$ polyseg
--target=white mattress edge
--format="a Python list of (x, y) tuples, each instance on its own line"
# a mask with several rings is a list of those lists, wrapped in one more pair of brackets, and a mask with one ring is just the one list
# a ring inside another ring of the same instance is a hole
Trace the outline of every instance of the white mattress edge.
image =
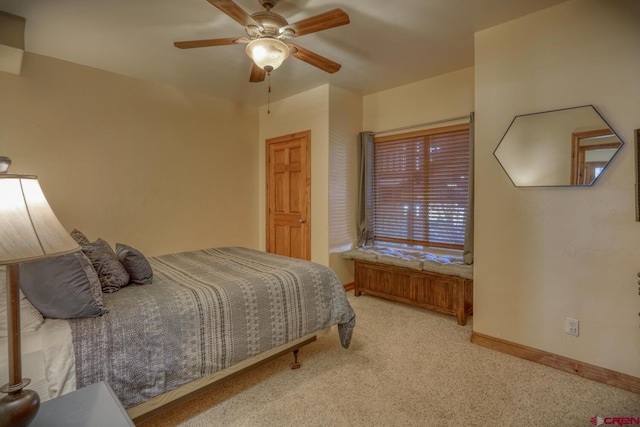
[(48, 385), (48, 394), (51, 399), (76, 390), (75, 367), (75, 357), (73, 347), (71, 329), (68, 321), (61, 319), (51, 319), (47, 318), (40, 329), (42, 333), (41, 337), (43, 357), (44, 369)]

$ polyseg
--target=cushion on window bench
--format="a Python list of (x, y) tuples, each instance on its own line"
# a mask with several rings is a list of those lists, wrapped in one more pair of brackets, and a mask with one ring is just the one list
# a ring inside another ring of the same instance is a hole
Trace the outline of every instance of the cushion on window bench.
[(357, 248), (342, 253), (342, 259), (357, 259), (365, 261), (374, 262), (425, 271), (471, 279), (473, 278), (473, 266), (465, 264), (462, 256), (446, 255), (438, 255), (425, 251), (419, 251), (408, 249), (399, 249), (375, 246), (369, 246), (367, 247)]

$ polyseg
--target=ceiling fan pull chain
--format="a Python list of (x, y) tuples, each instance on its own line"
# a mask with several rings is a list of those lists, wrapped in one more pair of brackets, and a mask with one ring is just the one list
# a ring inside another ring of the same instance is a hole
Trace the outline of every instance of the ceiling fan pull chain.
[(270, 95), (271, 91), (270, 80), (270, 73), (267, 74), (268, 82), (268, 109), (267, 113), (270, 114)]

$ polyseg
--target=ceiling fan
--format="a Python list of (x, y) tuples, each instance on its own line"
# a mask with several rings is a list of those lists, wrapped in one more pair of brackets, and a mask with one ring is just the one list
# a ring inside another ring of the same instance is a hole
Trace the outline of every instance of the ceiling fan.
[(260, 82), (264, 80), (266, 74), (278, 68), (289, 55), (294, 57), (329, 73), (335, 73), (340, 69), (341, 65), (324, 57), (285, 40), (344, 25), (350, 22), (348, 14), (339, 8), (289, 24), (285, 18), (271, 10), (280, 0), (258, 0), (265, 10), (250, 15), (231, 0), (206, 0), (211, 4), (245, 27), (246, 32), (248, 37), (236, 37), (174, 42), (174, 46), (183, 49), (238, 44), (246, 44), (247, 55), (254, 61), (250, 76), (250, 82)]

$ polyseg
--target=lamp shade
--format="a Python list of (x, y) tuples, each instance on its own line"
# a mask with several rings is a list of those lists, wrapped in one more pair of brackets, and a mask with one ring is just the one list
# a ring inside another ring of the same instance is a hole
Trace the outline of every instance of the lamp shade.
[(37, 259), (69, 253), (77, 251), (80, 247), (60, 223), (47, 202), (39, 184), (36, 176), (9, 174), (0, 174), (0, 265), (19, 263)]
[(289, 55), (289, 47), (283, 42), (277, 39), (271, 38), (259, 38), (248, 43), (246, 47), (246, 53), (254, 62), (259, 67), (268, 72), (272, 71), (278, 68)]

